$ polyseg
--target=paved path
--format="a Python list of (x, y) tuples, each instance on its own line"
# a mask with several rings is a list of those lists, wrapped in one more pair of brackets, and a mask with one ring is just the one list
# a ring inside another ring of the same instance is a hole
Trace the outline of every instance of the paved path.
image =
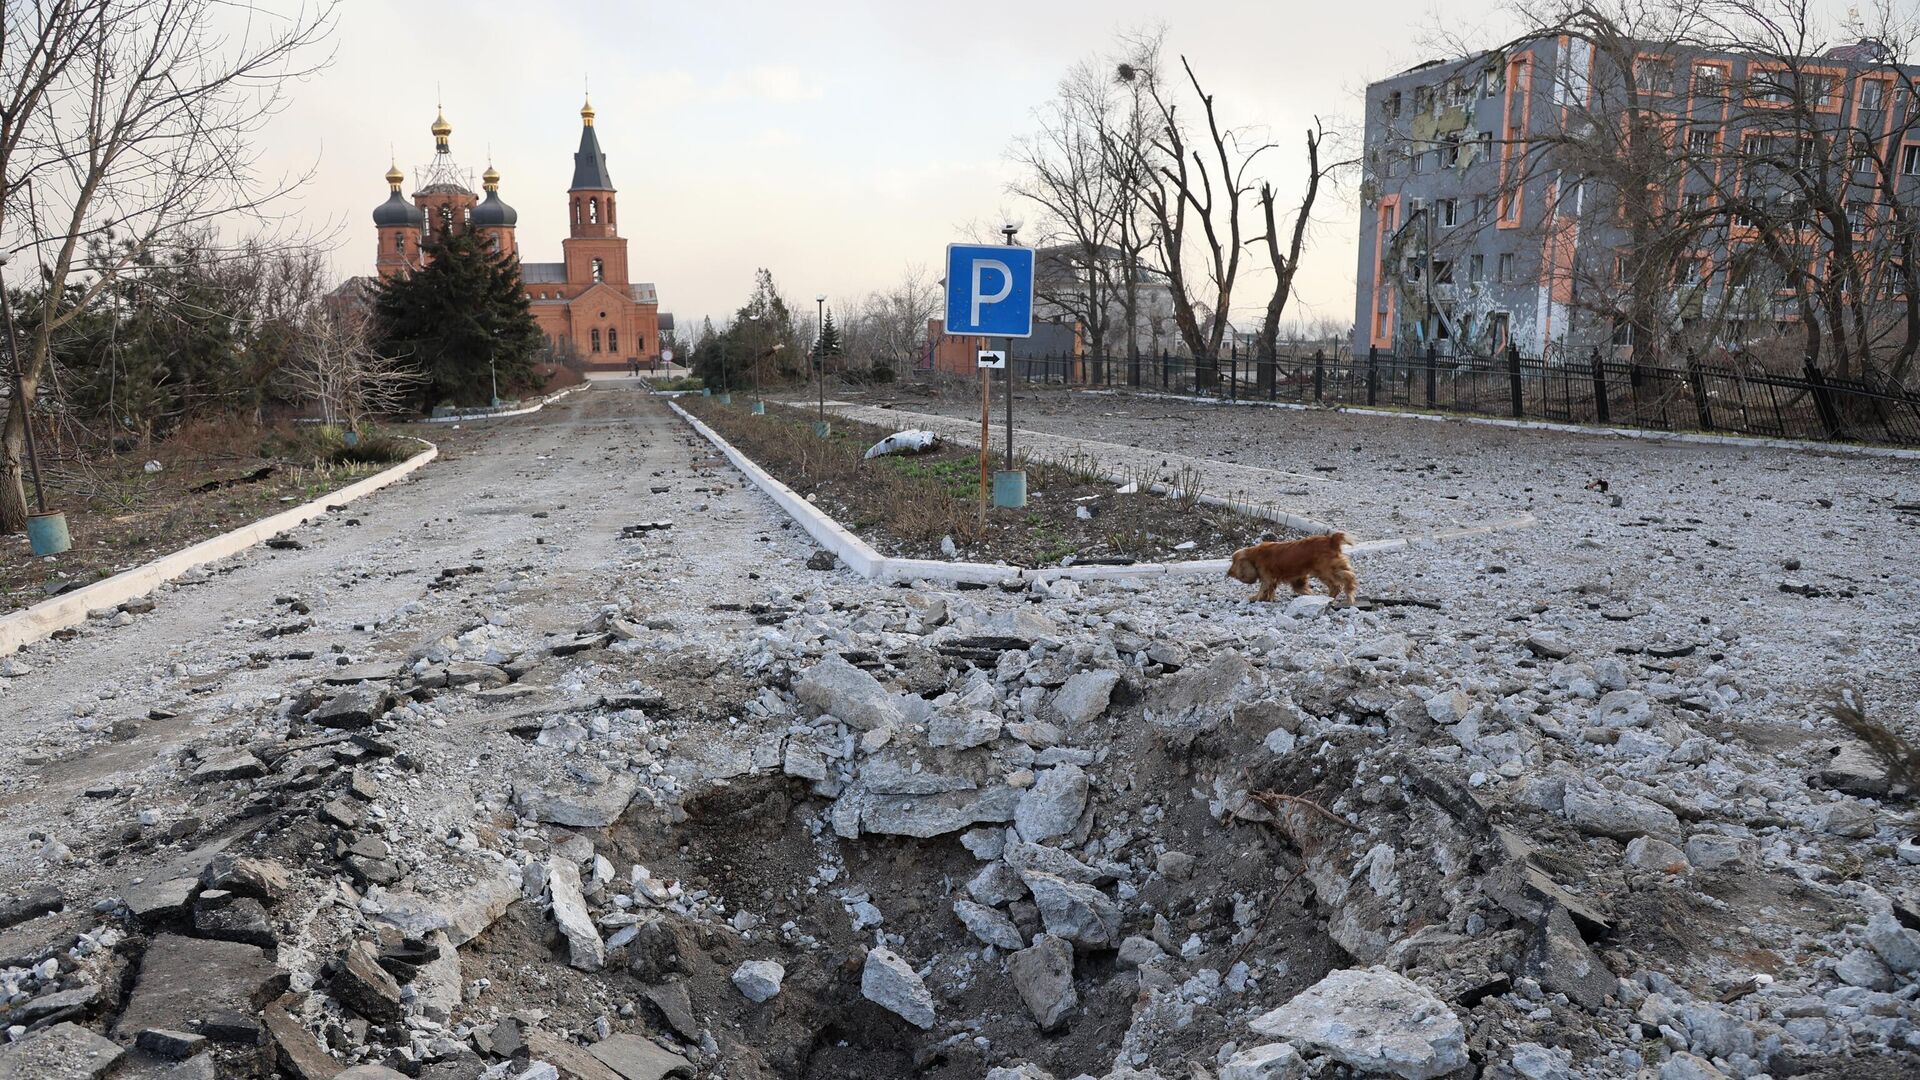
[[(818, 578), (801, 567), (812, 547), (773, 505), (749, 490), (658, 399), (616, 383), (569, 396), (536, 415), (460, 424), (426, 433), (444, 448), (440, 459), (412, 478), (295, 532), (303, 550), (254, 549), (212, 567), (211, 580), (156, 593), (157, 610), (120, 629), (91, 623), (74, 642), (44, 642), (19, 655), (34, 671), (0, 683), (0, 738), (11, 752), (0, 757), (0, 880), (22, 869), (28, 834), (62, 818), (59, 836), (76, 849), (110, 840), (138, 807), (113, 799), (81, 799), (89, 786), (159, 786), (177, 774), (175, 761), (187, 745), (245, 741), (295, 687), (343, 656), (394, 661), (421, 642), (497, 620), (517, 643), (537, 644), (548, 635), (567, 635), (624, 593), (697, 635), (728, 615), (708, 610), (716, 597), (756, 599), (779, 580)], [(671, 518), (674, 528), (623, 540), (624, 525)], [(456, 588), (435, 587), (443, 569), (480, 566)], [(313, 609), (304, 617), (282, 602), (293, 598)], [(153, 709), (179, 713), (174, 719), (150, 719)], [(741, 585), (751, 571), (767, 584)]]

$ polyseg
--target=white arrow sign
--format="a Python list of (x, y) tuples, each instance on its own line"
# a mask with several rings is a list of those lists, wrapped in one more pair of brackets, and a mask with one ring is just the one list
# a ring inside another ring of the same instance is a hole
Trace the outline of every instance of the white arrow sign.
[(978, 367), (984, 369), (988, 368), (999, 369), (1004, 369), (1006, 365), (1006, 352), (999, 350), (983, 350), (978, 353)]

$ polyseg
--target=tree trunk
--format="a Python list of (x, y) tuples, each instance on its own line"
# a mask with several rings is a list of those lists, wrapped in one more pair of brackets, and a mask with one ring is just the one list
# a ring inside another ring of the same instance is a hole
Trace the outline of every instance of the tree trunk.
[(0, 435), (0, 534), (10, 535), (25, 532), (29, 507), (25, 488), (26, 454), (25, 450), (26, 418), (23, 401), (31, 401), (37, 389), (37, 379), (25, 379), (25, 394), (10, 397), (3, 435)]

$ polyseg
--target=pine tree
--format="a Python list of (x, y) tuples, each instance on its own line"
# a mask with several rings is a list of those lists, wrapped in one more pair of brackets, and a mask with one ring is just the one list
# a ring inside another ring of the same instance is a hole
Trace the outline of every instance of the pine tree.
[(840, 357), (842, 350), (841, 338), (830, 308), (825, 313), (816, 343), (816, 364), (822, 363), (827, 357)]
[(518, 259), (495, 250), (480, 235), (441, 230), (423, 245), (428, 264), (416, 273), (394, 277), (381, 285), (374, 307), (383, 335), (379, 349), (387, 355), (411, 358), (414, 368), (425, 377), (418, 402), (423, 408), (440, 404), (468, 405), (485, 403), (492, 393), (489, 360), (502, 392), (534, 386), (533, 359), (545, 343), (521, 283)]

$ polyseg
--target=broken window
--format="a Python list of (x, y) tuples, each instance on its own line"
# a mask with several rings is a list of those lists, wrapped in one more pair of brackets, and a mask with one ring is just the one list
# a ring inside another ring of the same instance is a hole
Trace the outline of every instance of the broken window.
[(1434, 283), (1440, 285), (1449, 285), (1453, 283), (1453, 265), (1450, 260), (1436, 259), (1432, 261), (1434, 279)]
[(1416, 175), (1424, 173), (1423, 162), (1425, 154), (1415, 147), (1410, 146), (1409, 151), (1410, 173)]
[(1615, 264), (1615, 280), (1622, 282), (1628, 282), (1632, 276), (1632, 266), (1629, 257), (1623, 253), (1617, 253)]
[(1687, 145), (1690, 152), (1699, 156), (1709, 156), (1713, 154), (1718, 144), (1718, 134), (1710, 130), (1695, 129), (1689, 132)]
[(1725, 69), (1718, 64), (1708, 63), (1696, 63), (1693, 67), (1693, 78), (1697, 94), (1717, 91), (1718, 87), (1725, 76)]
[(1506, 349), (1509, 343), (1509, 331), (1510, 315), (1505, 312), (1493, 312), (1488, 315), (1487, 320), (1488, 335), (1491, 348), (1497, 352)]
[(1440, 143), (1439, 151), (1442, 167), (1449, 169), (1458, 167), (1460, 159), (1460, 152), (1459, 135), (1447, 135)]
[(1390, 118), (1399, 118), (1402, 112), (1403, 98), (1401, 91), (1393, 91), (1386, 100), (1386, 109)]
[(1920, 143), (1906, 144), (1902, 149), (1901, 164), (1901, 174), (1907, 176), (1920, 175)]
[(1477, 284), (1484, 280), (1484, 255), (1476, 253), (1469, 256), (1469, 282)]
[(1674, 69), (1672, 59), (1658, 57), (1641, 57), (1636, 60), (1634, 66), (1635, 87), (1643, 93), (1666, 95), (1673, 93)]
[(1416, 114), (1423, 114), (1431, 111), (1434, 98), (1433, 88), (1429, 86), (1415, 87), (1413, 102), (1413, 107)]
[(1455, 227), (1458, 223), (1458, 199), (1439, 199), (1436, 204), (1438, 212), (1439, 224), (1443, 227)]
[(1863, 79), (1859, 85), (1858, 100), (1860, 110), (1877, 113), (1883, 107), (1886, 84), (1880, 79)]
[(1496, 266), (1496, 281), (1503, 283), (1515, 280), (1514, 263), (1514, 253), (1502, 253), (1498, 255)]

